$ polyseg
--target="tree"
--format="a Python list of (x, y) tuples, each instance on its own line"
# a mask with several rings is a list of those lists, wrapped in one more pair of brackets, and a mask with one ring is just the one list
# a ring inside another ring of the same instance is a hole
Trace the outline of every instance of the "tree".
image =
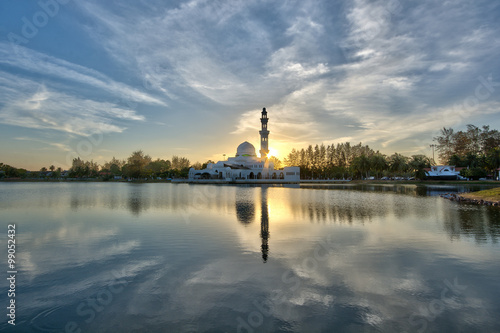
[(171, 167), (176, 170), (181, 170), (185, 168), (188, 168), (189, 170), (190, 162), (187, 158), (175, 156), (175, 154), (172, 158)]
[(284, 165), (287, 166), (298, 166), (300, 161), (300, 152), (293, 148), (292, 150), (284, 160)]
[(433, 139), (438, 142), (437, 148), (438, 154), (440, 161), (448, 161), (453, 153), (453, 143), (454, 131), (452, 128), (448, 128), (442, 127), (440, 135)]
[(487, 168), (491, 171), (493, 176), (500, 167), (500, 147), (496, 147), (492, 149), (491, 149), (487, 155), (486, 156), (486, 164)]
[(73, 159), (71, 168), (69, 169), (69, 173), (70, 177), (77, 177), (81, 176), (84, 162), (79, 157)]
[(395, 177), (397, 175), (401, 175), (406, 172), (407, 172), (409, 165), (408, 166), (409, 160), (409, 158), (400, 154), (396, 153), (389, 158), (389, 169)]
[(355, 157), (352, 161), (351, 166), (355, 172), (359, 173), (360, 174), (362, 178), (366, 176), (366, 178), (368, 178), (369, 172), (371, 166), (369, 157), (363, 154), (363, 155)]
[(207, 168), (208, 164), (215, 163), (214, 161), (210, 160), (209, 160), (204, 163), (202, 165), (201, 169), (203, 169)]
[(483, 126), (483, 130), (480, 134), (480, 141), (481, 151), (486, 154), (492, 150), (493, 149), (500, 147), (500, 133), (496, 130), (491, 130), (490, 131), (489, 126)]
[(146, 166), (150, 163), (152, 159), (149, 155), (145, 155), (142, 150), (137, 150), (139, 151), (134, 151), (131, 155), (127, 160), (127, 166), (126, 170), (127, 172), (127, 176), (133, 178), (138, 178), (146, 176)]
[(483, 169), (478, 167), (476, 167), (472, 168), (463, 169), (460, 171), (460, 175), (469, 179), (476, 180), (483, 178), (487, 176), (487, 172)]
[(114, 167), (113, 166), (113, 165), (117, 167), (114, 168), (116, 171), (116, 168), (121, 169), (126, 163), (126, 161), (124, 160), (120, 160), (116, 159), (113, 155), (113, 157), (111, 160), (111, 161), (104, 163), (103, 167), (102, 168), (106, 170), (108, 170), (112, 172), (114, 172), (110, 170)]
[(55, 166), (53, 165), (52, 164), (49, 168), (51, 171), (52, 173), (55, 169)]
[(150, 162), (146, 168), (147, 169), (151, 171), (150, 173), (155, 176), (157, 177), (162, 176), (166, 176), (166, 174), (170, 169), (171, 165), (170, 161), (158, 158), (154, 161)]
[(283, 166), (282, 162), (279, 160), (280, 159), (274, 156), (271, 156), (268, 160), (274, 164), (274, 169), (282, 169), (283, 167)]
[(194, 163), (190, 166), (196, 170), (201, 170), (202, 168), (202, 164), (200, 162), (196, 162)]
[(380, 173), (387, 168), (387, 161), (384, 155), (380, 154), (381, 153), (376, 153), (370, 157), (370, 163), (371, 167), (376, 173), (377, 178), (379, 178)]
[(430, 168), (431, 166), (431, 162), (429, 158), (427, 156), (423, 155), (413, 155), (410, 162), (409, 163), (409, 169), (413, 172), (416, 179), (422, 180), (426, 178), (426, 175), (425, 168)]

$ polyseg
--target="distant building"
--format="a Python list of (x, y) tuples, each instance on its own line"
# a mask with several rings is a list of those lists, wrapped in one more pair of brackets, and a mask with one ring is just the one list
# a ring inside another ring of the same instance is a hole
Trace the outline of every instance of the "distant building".
[(462, 167), (458, 167), (446, 165), (442, 165), (440, 166), (432, 166), (431, 168), (427, 168), (425, 169), (426, 173), (428, 179), (441, 180), (453, 180), (462, 179), (461, 175), (460, 177), (460, 172), (463, 168)]
[(282, 170), (275, 170), (273, 163), (268, 160), (269, 148), (269, 131), (267, 127), (268, 121), (266, 108), (262, 109), (260, 139), (261, 146), (260, 153), (260, 157), (257, 157), (255, 147), (250, 143), (246, 141), (240, 144), (237, 148), (235, 157), (231, 157), (224, 161), (208, 164), (206, 168), (201, 170), (197, 170), (192, 167), (189, 171), (189, 180), (202, 179), (219, 179), (231, 181), (236, 180), (271, 179), (290, 181), (300, 181), (300, 167), (286, 167)]

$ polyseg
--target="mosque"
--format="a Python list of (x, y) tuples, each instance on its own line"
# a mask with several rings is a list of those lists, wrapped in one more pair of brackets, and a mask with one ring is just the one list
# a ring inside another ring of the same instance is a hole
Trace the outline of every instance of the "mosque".
[(281, 170), (275, 170), (273, 163), (268, 160), (269, 148), (269, 140), (268, 119), (266, 108), (263, 108), (261, 116), (260, 145), (261, 143), (260, 158), (257, 157), (255, 147), (250, 143), (246, 141), (240, 144), (237, 148), (235, 157), (230, 157), (226, 160), (208, 164), (206, 168), (201, 170), (196, 170), (192, 167), (189, 171), (189, 180), (216, 179), (227, 181), (240, 181), (244, 182), (250, 180), (277, 180), (277, 182), (296, 182), (300, 181), (300, 167), (286, 167)]

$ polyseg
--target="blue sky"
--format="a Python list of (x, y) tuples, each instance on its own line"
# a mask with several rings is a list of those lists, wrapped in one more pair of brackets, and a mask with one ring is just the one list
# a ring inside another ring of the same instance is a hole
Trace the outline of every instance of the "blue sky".
[(362, 142), (384, 153), (431, 154), (429, 144), (442, 126), (460, 129), (469, 123), (500, 129), (500, 1), (357, 0), (345, 1), (184, 1), (134, 0), (112, 1), (40, 0), (4, 0), (0, 5), (0, 162), (35, 169), (53, 164), (65, 168), (74, 156), (103, 163), (112, 157), (125, 158), (134, 150), (142, 149), (151, 156), (171, 159), (172, 155), (186, 156), (192, 161), (220, 160), (223, 154), (234, 155), (237, 145), (246, 140), (258, 145), (259, 116), (263, 106), (269, 110), (270, 146), (283, 158), (291, 149), (319, 143)]

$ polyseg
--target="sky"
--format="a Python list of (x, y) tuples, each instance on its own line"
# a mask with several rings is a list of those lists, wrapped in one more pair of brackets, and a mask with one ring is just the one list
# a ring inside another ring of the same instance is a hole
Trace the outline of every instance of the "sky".
[(223, 159), (223, 155), (234, 156), (239, 142), (250, 141), (259, 151), (260, 112), (264, 106), (268, 109), (270, 150), (283, 159), (292, 148), (305, 148), (310, 144), (363, 143), (385, 154), (433, 154), (429, 146), (442, 127), (464, 128), (468, 124), (500, 128), (500, 1), (366, 0), (266, 1), (262, 0), (202, 1), (125, 0), (119, 1), (77, 0), (0, 1), (0, 162), (33, 170), (53, 165), (67, 169), (75, 157), (104, 163), (114, 156), (123, 159), (139, 148), (154, 158), (170, 159), (174, 155), (188, 157), (191, 162)]

